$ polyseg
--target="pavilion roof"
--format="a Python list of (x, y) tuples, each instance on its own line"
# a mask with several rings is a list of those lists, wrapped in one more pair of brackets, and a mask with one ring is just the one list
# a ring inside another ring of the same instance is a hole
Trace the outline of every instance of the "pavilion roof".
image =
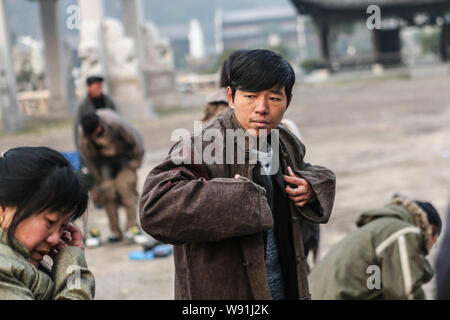
[(450, 10), (450, 0), (289, 0), (297, 9), (300, 14), (308, 14), (314, 16), (326, 16), (339, 19), (340, 18), (344, 19), (351, 18), (356, 19), (365, 17), (367, 8), (372, 5), (378, 5), (381, 10), (381, 14), (387, 16), (395, 16), (402, 17), (409, 16), (416, 13), (428, 13), (434, 15), (442, 15), (446, 10)]
[(385, 8), (403, 6), (403, 7), (437, 5), (435, 4), (449, 3), (449, 0), (290, 0), (294, 3), (300, 4), (306, 6), (313, 6), (320, 7), (324, 9), (335, 9), (339, 10), (354, 9), (362, 9), (366, 8), (371, 5), (377, 5)]

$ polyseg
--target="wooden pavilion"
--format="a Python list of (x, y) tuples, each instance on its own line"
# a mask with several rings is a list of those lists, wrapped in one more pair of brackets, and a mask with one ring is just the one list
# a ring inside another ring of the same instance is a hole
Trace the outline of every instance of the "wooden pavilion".
[(400, 31), (403, 26), (439, 25), (441, 29), (440, 46), (440, 54), (443, 61), (450, 61), (450, 0), (290, 0), (296, 8), (299, 13), (311, 16), (317, 27), (320, 44), (321, 59), (327, 67), (331, 69), (331, 59), (329, 37), (330, 29), (334, 23), (347, 22), (365, 21), (372, 15), (366, 11), (370, 5), (377, 5), (380, 9), (381, 19), (393, 18), (399, 21), (395, 28), (372, 29), (372, 39), (375, 63), (386, 65), (402, 64), (401, 53), (401, 44)]

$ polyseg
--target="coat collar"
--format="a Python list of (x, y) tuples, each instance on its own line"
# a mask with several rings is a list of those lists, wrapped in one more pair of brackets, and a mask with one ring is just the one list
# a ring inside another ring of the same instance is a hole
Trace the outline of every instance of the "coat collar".
[(29, 260), (30, 258), (30, 253), (28, 249), (26, 246), (15, 238), (14, 237), (10, 237), (8, 233), (2, 228), (0, 226), (0, 244), (11, 247), (12, 249), (21, 255), (25, 258)]
[(234, 109), (230, 108), (229, 106), (219, 118), (219, 121), (225, 129), (233, 129), (235, 130), (240, 129), (245, 130), (240, 124), (235, 115)]

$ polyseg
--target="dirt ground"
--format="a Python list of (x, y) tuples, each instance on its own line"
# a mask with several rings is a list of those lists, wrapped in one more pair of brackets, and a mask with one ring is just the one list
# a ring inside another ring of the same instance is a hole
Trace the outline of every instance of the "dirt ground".
[[(295, 121), (300, 128), (307, 150), (306, 161), (325, 166), (337, 174), (337, 190), (333, 214), (328, 224), (322, 226), (321, 257), (335, 243), (355, 228), (354, 221), (361, 212), (367, 209), (384, 205), (394, 193), (400, 192), (410, 197), (431, 201), (444, 217), (450, 198), (450, 75), (413, 79), (377, 79), (296, 86), (294, 98), (286, 116)], [(140, 246), (121, 243), (86, 250), (88, 263), (96, 278), (96, 299), (173, 299), (174, 266), (172, 256), (148, 261), (130, 261), (127, 256), (129, 251), (140, 250)], [(144, 137), (147, 152), (145, 164), (139, 171), (139, 183), (140, 191), (146, 175), (166, 154), (171, 144), (170, 135), (175, 128), (193, 129), (193, 121), (201, 117), (202, 108), (199, 103), (197, 108), (168, 114), (158, 119), (135, 122)], [(23, 134), (0, 136), (0, 150), (26, 145), (33, 146), (45, 145), (61, 151), (73, 150), (72, 131), (70, 121), (62, 121), (38, 126)], [(103, 239), (108, 236), (107, 220), (104, 212), (90, 208), (89, 213), (89, 227), (100, 227)], [(434, 283), (426, 285), (427, 298), (434, 298)], [(433, 265), (437, 248), (430, 253), (430, 261)]]

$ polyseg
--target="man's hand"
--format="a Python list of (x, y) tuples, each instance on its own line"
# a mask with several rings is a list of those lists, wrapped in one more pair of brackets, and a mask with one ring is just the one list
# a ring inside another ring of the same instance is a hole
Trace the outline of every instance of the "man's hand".
[(292, 185), (296, 185), (296, 188), (293, 188), (288, 185), (286, 188), (286, 191), (290, 199), (294, 202), (295, 206), (299, 207), (303, 207), (308, 202), (315, 198), (315, 194), (311, 186), (308, 181), (295, 174), (289, 166), (288, 168), (289, 176), (284, 175), (283, 177), (286, 182)]

